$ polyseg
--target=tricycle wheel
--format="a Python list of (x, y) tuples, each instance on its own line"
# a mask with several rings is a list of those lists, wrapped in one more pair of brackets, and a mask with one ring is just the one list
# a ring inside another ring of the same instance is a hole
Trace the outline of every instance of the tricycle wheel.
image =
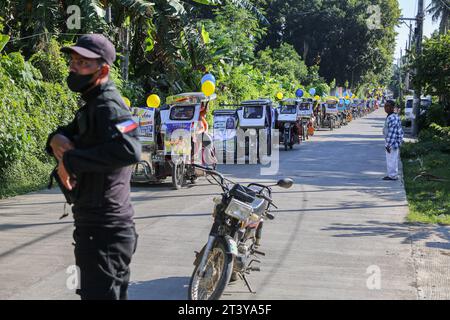
[(172, 171), (172, 183), (174, 188), (178, 190), (181, 189), (184, 184), (184, 162), (180, 161), (182, 162), (175, 163), (173, 164)]

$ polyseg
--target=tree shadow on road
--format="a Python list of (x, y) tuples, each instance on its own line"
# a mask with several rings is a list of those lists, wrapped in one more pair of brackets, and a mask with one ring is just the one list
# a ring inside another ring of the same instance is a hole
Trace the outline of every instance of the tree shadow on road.
[(398, 238), (403, 239), (401, 244), (410, 244), (416, 242), (433, 238), (433, 240), (438, 239), (438, 241), (433, 241), (425, 242), (425, 245), (430, 248), (434, 248), (450, 250), (450, 227), (446, 226), (437, 227), (432, 225), (426, 225), (414, 223), (385, 223), (378, 221), (370, 220), (363, 224), (351, 224), (337, 223), (333, 224), (329, 227), (320, 230), (334, 232), (333, 237), (347, 238), (358, 237), (379, 237)]
[(339, 139), (344, 138), (356, 139), (360, 140), (365, 139), (384, 139), (383, 136), (379, 135), (373, 135), (355, 134), (334, 134), (326, 138), (335, 138)]
[(190, 278), (188, 277), (169, 277), (167, 278), (155, 279), (155, 280), (131, 282), (129, 286), (128, 293), (130, 300), (188, 300), (188, 289)]

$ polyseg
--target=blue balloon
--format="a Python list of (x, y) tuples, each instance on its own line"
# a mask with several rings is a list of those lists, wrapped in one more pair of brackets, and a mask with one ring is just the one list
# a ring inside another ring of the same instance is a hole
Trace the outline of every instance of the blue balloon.
[(339, 102), (340, 104), (344, 104), (344, 99), (340, 99)]
[(345, 104), (348, 105), (350, 104), (350, 100), (345, 100)]
[(216, 79), (215, 78), (212, 74), (208, 73), (203, 76), (201, 80), (201, 84), (202, 84), (207, 81), (210, 81), (215, 84), (216, 83)]
[(315, 88), (311, 88), (309, 91), (310, 95), (315, 95), (316, 91), (316, 89)]
[(296, 92), (296, 97), (300, 97), (299, 98), (303, 96), (304, 93), (302, 89), (297, 89)]
[(336, 93), (335, 95), (338, 99), (339, 97), (339, 93)]

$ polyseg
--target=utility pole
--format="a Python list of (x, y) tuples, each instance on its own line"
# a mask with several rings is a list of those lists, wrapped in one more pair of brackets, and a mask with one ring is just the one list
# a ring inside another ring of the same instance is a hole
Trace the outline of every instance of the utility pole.
[[(412, 38), (411, 40), (412, 30), (412, 24), (410, 23), (408, 27), (409, 27), (409, 35), (407, 44), (406, 48), (406, 64), (409, 64), (410, 58), (409, 60), (409, 56), (411, 53), (411, 44)], [(410, 81), (410, 72), (409, 68), (407, 68), (405, 78), (405, 89), (407, 93), (409, 93)]]
[[(416, 28), (417, 32), (416, 43), (416, 59), (420, 56), (422, 52), (423, 26), (424, 16), (424, 0), (418, 0), (418, 11), (416, 19)], [(414, 91), (413, 109), (412, 111), (413, 115), (412, 124), (412, 137), (416, 137), (418, 133), (418, 119), (420, 107), (421, 89), (418, 85)], [(417, 68), (414, 74), (417, 75)]]
[[(404, 88), (407, 93), (409, 89), (409, 68), (406, 69), (405, 80), (405, 86)], [(410, 51), (407, 41), (406, 45), (405, 54), (405, 59), (404, 63), (407, 67), (409, 63), (409, 59), (408, 52)]]
[(412, 49), (411, 48), (412, 34), (412, 25), (410, 22), (409, 26), (409, 30), (408, 45), (408, 50)]
[(402, 76), (402, 51), (400, 48), (400, 57), (397, 64), (399, 79), (399, 99), (400, 103), (401, 103), (403, 99)]

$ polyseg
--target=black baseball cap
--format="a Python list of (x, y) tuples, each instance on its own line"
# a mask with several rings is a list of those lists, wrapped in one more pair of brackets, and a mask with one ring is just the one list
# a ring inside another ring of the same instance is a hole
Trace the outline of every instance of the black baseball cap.
[(87, 58), (96, 59), (100, 58), (104, 60), (108, 65), (112, 65), (116, 58), (116, 53), (114, 45), (104, 36), (101, 34), (87, 34), (78, 38), (78, 40), (74, 46), (68, 47), (64, 47), (60, 50), (66, 53), (75, 52), (82, 56)]
[(386, 101), (385, 104), (385, 105), (387, 104), (395, 108), (396, 106), (396, 102), (393, 100), (390, 99)]

